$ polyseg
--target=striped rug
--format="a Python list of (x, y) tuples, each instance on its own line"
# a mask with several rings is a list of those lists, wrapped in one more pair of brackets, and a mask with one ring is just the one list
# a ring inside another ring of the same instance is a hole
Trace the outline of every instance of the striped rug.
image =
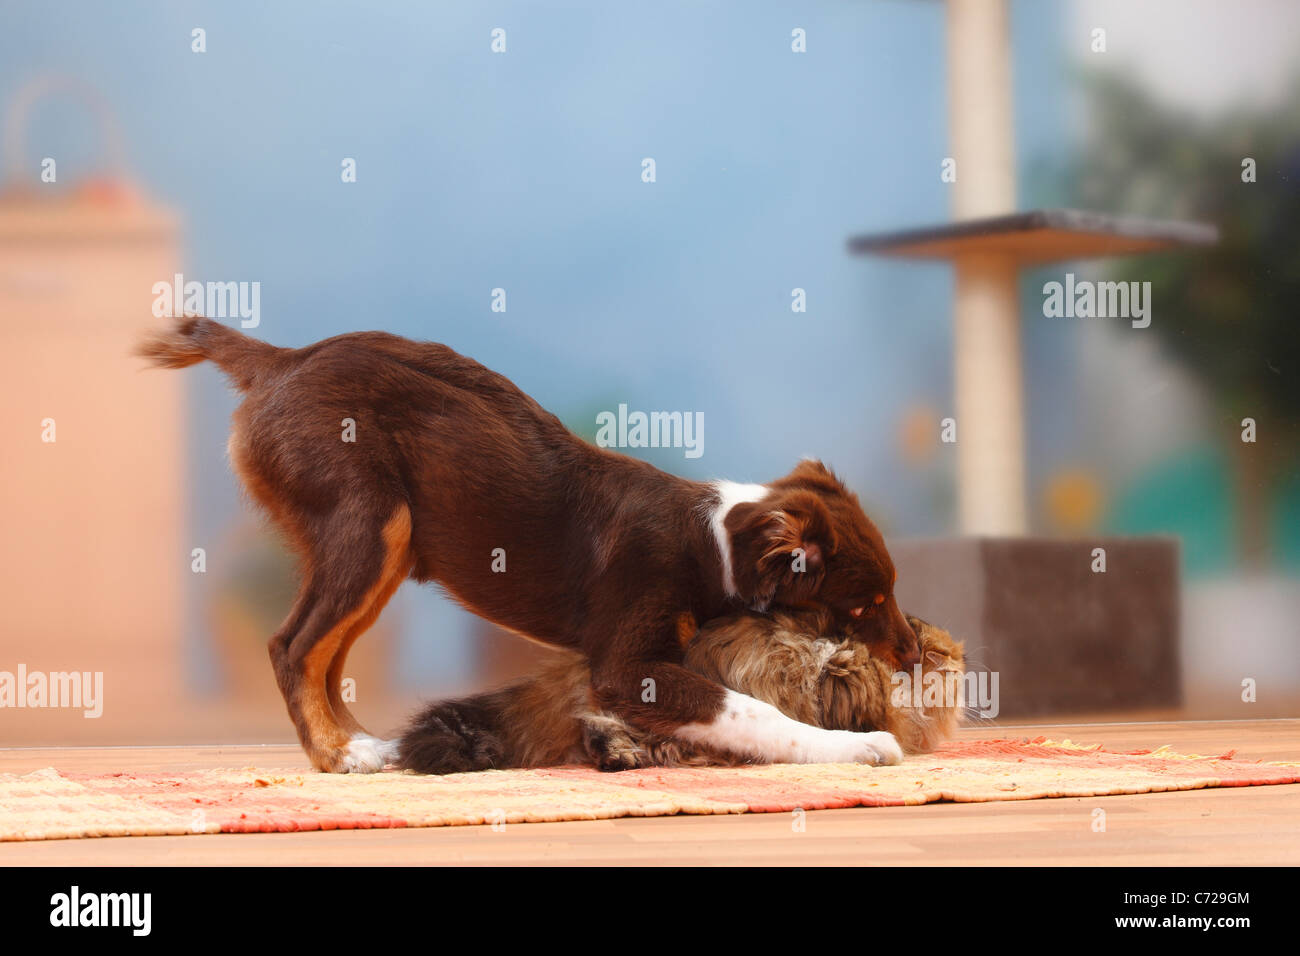
[(432, 777), (395, 772), (349, 776), (249, 768), (166, 773), (73, 774), (50, 768), (24, 774), (0, 774), (0, 842), (94, 837), (503, 824), (679, 814), (713, 814), (913, 805), (942, 801), (971, 802), (1096, 796), (1225, 787), (1300, 783), (1300, 763), (1265, 763), (1234, 760), (1231, 753), (1214, 756), (1182, 755), (1165, 749), (1123, 752), (1043, 738), (953, 742), (930, 754), (912, 757), (899, 767), (873, 768), (856, 765), (783, 765), (718, 768), (651, 769), (610, 774), (582, 767), (484, 772)]

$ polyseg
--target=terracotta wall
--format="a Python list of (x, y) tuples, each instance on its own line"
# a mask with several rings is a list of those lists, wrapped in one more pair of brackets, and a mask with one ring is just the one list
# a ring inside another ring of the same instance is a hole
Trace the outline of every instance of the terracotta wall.
[[(12, 198), (0, 203), (0, 430), (5, 445), (0, 473), (0, 587), (5, 611), (0, 626), (0, 670), (103, 672), (105, 710), (97, 720), (84, 718), (79, 709), (0, 709), (0, 743), (15, 745), (57, 737), (105, 740), (157, 719), (129, 702), (151, 700), (153, 709), (172, 706), (179, 693), (181, 600), (183, 580), (183, 382), (144, 377), (128, 352), (133, 339), (154, 321), (149, 310), (151, 283), (173, 271), (177, 260), (176, 226), (167, 214), (144, 203), (69, 199), (41, 201)], [(45, 419), (54, 419), (54, 441), (47, 441)]]

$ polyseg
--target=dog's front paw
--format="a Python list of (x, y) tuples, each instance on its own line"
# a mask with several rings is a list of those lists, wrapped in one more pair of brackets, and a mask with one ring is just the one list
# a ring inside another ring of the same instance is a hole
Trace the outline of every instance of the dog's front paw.
[(825, 732), (828, 736), (823, 739), (821, 745), (802, 762), (859, 763), (875, 766), (897, 765), (903, 761), (903, 754), (901, 748), (892, 734), (885, 732), (871, 732), (865, 733), (835, 730)]
[(858, 758), (856, 762), (866, 763), (876, 766), (891, 766), (901, 764), (904, 758), (903, 752), (895, 737), (891, 733), (880, 731), (854, 735), (862, 738), (862, 756)]

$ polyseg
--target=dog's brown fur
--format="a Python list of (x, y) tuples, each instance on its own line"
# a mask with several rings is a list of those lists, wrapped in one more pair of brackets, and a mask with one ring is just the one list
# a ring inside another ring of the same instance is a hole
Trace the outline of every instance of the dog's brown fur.
[[(892, 732), (907, 753), (924, 753), (954, 734), (964, 708), (957, 679), (949, 681), (944, 696), (931, 706), (908, 706), (916, 701), (893, 699), (893, 668), (862, 644), (846, 638), (827, 613), (815, 612), (736, 613), (709, 622), (686, 647), (685, 666), (730, 688), (770, 703), (795, 720), (829, 729)], [(685, 743), (667, 736), (639, 731), (621, 718), (596, 708), (592, 700), (589, 667), (579, 654), (565, 654), (545, 663), (533, 676), (494, 692), (432, 704), (415, 717), (401, 740), (400, 766), (427, 774), (592, 763), (606, 771), (650, 766), (733, 765), (751, 758)], [(908, 620), (920, 642), (922, 674), (938, 672), (959, 678), (964, 666), (963, 646), (942, 629), (909, 615)]]
[[(767, 488), (763, 500), (734, 506), (725, 519), (737, 593), (727, 594), (719, 546), (703, 514), (720, 499), (714, 486), (666, 475), (646, 463), (584, 443), (508, 380), (442, 345), (373, 332), (346, 334), (299, 349), (275, 348), (208, 319), (190, 317), (146, 340), (138, 351), (155, 364), (178, 369), (209, 358), (246, 394), (233, 419), (229, 456), (246, 489), (284, 532), (302, 557), (302, 583), (296, 604), (269, 645), (276, 677), (306, 754), (322, 770), (376, 769), (357, 765), (346, 745), (361, 726), (343, 704), (337, 688), (346, 654), (406, 577), (441, 583), (462, 605), (501, 626), (544, 643), (578, 650), (591, 662), (593, 690), (601, 706), (653, 732), (669, 735), (682, 724), (711, 725), (723, 709), (724, 691), (717, 683), (681, 667), (680, 622), (707, 620), (738, 607), (822, 602), (860, 639), (905, 665), (917, 656), (915, 639), (893, 600), (894, 569), (882, 539), (853, 496), (821, 463), (806, 462)], [(509, 573), (492, 573), (492, 553), (506, 551)], [(653, 704), (640, 700), (647, 679), (658, 688)], [(344, 420), (354, 421), (355, 442), (343, 441)], [(805, 555), (806, 571), (793, 567), (796, 548)]]

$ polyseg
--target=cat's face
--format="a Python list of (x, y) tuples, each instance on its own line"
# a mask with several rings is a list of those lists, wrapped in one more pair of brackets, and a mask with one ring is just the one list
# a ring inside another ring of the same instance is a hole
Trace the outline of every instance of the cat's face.
[(945, 630), (912, 615), (907, 615), (907, 622), (916, 634), (920, 645), (922, 672), (938, 671), (964, 673), (964, 644), (956, 640)]
[(917, 635), (921, 653), (921, 687), (911, 687), (912, 694), (903, 706), (895, 706), (893, 710), (896, 721), (894, 731), (907, 752), (924, 752), (953, 735), (965, 710), (964, 647), (945, 630), (909, 614), (908, 622)]

